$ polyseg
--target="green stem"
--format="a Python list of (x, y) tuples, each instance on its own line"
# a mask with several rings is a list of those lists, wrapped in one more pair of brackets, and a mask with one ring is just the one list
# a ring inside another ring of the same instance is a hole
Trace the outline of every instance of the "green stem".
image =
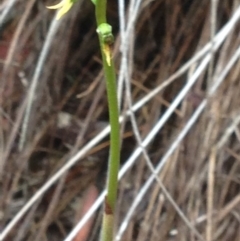
[(114, 64), (111, 57), (111, 45), (113, 41), (112, 30), (111, 26), (107, 24), (106, 13), (106, 8), (107, 0), (94, 0), (95, 5), (96, 9), (96, 19), (98, 27), (97, 30), (99, 36), (99, 40), (100, 44), (103, 63), (104, 75), (105, 75), (107, 95), (108, 99), (109, 115), (111, 129), (110, 136), (110, 149), (108, 165), (107, 190), (107, 194), (105, 200), (105, 208), (103, 218), (102, 228), (101, 233), (101, 241), (113, 241), (114, 220), (115, 208), (117, 198), (118, 180), (118, 174), (120, 158), (120, 137), (119, 116), (117, 96), (116, 75), (115, 71)]
[(95, 14), (96, 16), (97, 26), (99, 26), (103, 23), (107, 23), (106, 13), (107, 5), (107, 0), (96, 0), (94, 1), (95, 5)]
[(114, 212), (116, 200), (117, 193), (118, 179), (119, 161), (120, 157), (120, 144), (119, 117), (117, 97), (116, 84), (116, 79), (115, 70), (112, 61), (110, 66), (108, 65), (105, 54), (103, 48), (101, 48), (102, 55), (103, 61), (103, 66), (105, 75), (106, 83), (106, 87), (108, 100), (109, 110), (109, 116), (111, 129), (110, 136), (110, 143), (109, 164), (108, 169), (107, 192), (107, 200), (109, 205), (113, 212)]

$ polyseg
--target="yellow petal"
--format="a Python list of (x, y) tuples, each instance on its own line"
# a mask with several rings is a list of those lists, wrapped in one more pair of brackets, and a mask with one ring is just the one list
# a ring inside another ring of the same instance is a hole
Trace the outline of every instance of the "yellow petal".
[(69, 11), (73, 4), (74, 3), (70, 0), (66, 1), (66, 2), (60, 10), (59, 10), (56, 18), (59, 19), (65, 14)]
[(74, 1), (72, 0), (62, 0), (62, 1), (55, 5), (51, 6), (47, 6), (48, 9), (59, 9), (58, 14), (57, 12), (57, 17), (55, 18), (59, 19), (65, 14), (69, 11), (72, 6)]
[(65, 3), (65, 0), (62, 0), (61, 2), (55, 5), (51, 6), (47, 6), (48, 9), (58, 9), (63, 7)]

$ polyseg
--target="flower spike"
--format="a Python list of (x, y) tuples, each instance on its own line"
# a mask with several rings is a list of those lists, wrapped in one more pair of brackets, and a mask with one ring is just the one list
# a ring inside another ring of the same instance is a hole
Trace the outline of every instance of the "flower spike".
[(62, 1), (55, 5), (51, 6), (47, 6), (48, 9), (59, 9), (58, 14), (57, 12), (57, 17), (55, 18), (59, 19), (69, 11), (75, 1), (76, 0), (62, 0)]

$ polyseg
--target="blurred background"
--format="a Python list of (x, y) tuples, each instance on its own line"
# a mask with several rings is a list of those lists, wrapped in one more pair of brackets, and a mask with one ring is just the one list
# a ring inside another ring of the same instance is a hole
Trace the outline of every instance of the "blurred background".
[[(240, 28), (240, 0), (174, 0), (170, 1), (164, 0), (108, 0), (108, 20), (111, 25), (116, 39), (113, 48), (122, 118), (121, 131), (122, 136), (121, 171), (116, 227), (117, 240), (131, 241), (218, 240), (240, 240), (240, 89), (240, 64), (239, 60)], [(79, 232), (75, 241), (98, 240), (101, 221), (101, 195), (105, 185), (109, 146), (108, 111), (93, 5), (89, 0), (78, 0), (68, 14), (58, 21), (54, 20), (56, 11), (48, 10), (45, 6), (56, 4), (56, 0), (2, 0), (0, 4), (0, 230), (5, 241), (63, 241), (95, 200), (100, 197), (91, 220)], [(155, 169), (154, 175), (145, 159), (150, 160)], [(26, 210), (20, 216), (16, 216), (25, 206)], [(49, 184), (45, 185), (51, 177), (57, 177)], [(142, 139), (137, 141), (138, 133)], [(34, 201), (26, 207), (29, 200)], [(145, 155), (141, 154), (144, 148)]]

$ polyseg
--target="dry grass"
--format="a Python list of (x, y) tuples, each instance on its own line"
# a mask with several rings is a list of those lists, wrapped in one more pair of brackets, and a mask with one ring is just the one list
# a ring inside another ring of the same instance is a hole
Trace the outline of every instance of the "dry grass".
[[(125, 23), (118, 20), (119, 2), (111, 0), (109, 4), (109, 19), (115, 31), (116, 41), (114, 48), (116, 67), (119, 78), (119, 91), (122, 102), (122, 163), (117, 226), (116, 230), (117, 238), (126, 241), (147, 241), (200, 240), (213, 241), (240, 240), (240, 180), (239, 176), (240, 164), (240, 105), (239, 16), (240, 0), (207, 1), (163, 0), (126, 1)], [(17, 241), (64, 240), (77, 222), (86, 190), (95, 184), (100, 192), (104, 189), (108, 149), (108, 112), (93, 9), (90, 1), (79, 1), (69, 15), (59, 22), (53, 21), (53, 12), (44, 7), (54, 1), (20, 1), (6, 0), (0, 3), (0, 183), (0, 227), (6, 241)], [(218, 34), (237, 12), (238, 17), (220, 44), (218, 40), (224, 33)], [(97, 215), (88, 240), (98, 240), (99, 220)], [(98, 209), (104, 194), (100, 196), (92, 210)], [(196, 59), (196, 54), (209, 44), (204, 53)], [(126, 112), (132, 102), (134, 113)], [(123, 23), (128, 27), (128, 33), (124, 32)], [(231, 59), (235, 54), (236, 58), (231, 66)], [(85, 215), (79, 227), (87, 220)], [(145, 103), (135, 104), (145, 98)]]

